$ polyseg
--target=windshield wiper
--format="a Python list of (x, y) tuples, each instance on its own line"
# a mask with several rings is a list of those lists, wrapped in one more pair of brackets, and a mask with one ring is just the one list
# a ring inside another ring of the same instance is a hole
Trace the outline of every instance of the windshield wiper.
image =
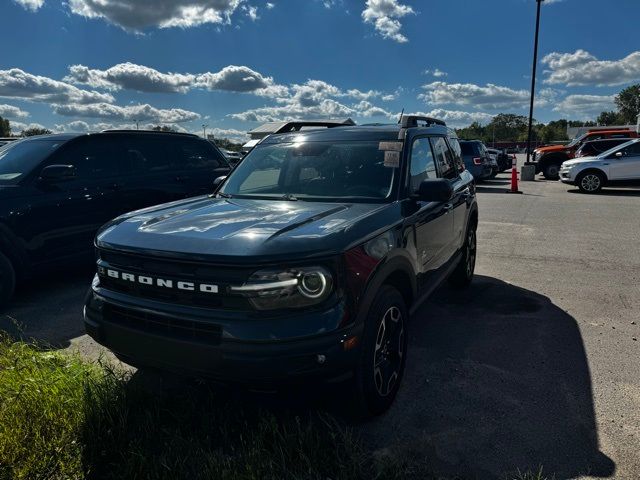
[(297, 201), (298, 199), (294, 194), (288, 193), (281, 197), (281, 199), (291, 201)]

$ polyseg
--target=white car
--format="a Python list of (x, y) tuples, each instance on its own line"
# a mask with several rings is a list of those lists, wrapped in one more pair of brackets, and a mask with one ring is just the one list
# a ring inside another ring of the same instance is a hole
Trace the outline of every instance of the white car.
[(568, 184), (575, 185), (584, 193), (598, 193), (604, 186), (623, 185), (640, 185), (640, 137), (617, 146), (594, 157), (583, 157), (567, 161), (562, 164), (560, 171), (560, 181)]

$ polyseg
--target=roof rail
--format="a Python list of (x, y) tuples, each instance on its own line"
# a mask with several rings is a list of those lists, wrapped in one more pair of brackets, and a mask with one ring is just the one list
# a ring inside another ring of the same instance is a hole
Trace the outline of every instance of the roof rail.
[(424, 122), (426, 124), (425, 126), (437, 125), (446, 126), (446, 123), (444, 121), (430, 117), (414, 115), (403, 115), (400, 120), (401, 128), (405, 128), (418, 127), (420, 122)]
[(105, 129), (99, 133), (135, 133), (164, 134), (177, 135), (202, 138), (198, 135), (190, 133), (182, 132), (167, 131), (151, 130), (125, 129)]
[(331, 128), (343, 126), (354, 126), (355, 122), (351, 121), (351, 122), (322, 121), (321, 121), (292, 121), (288, 122), (278, 129), (276, 133), (284, 133), (288, 132), (299, 131), (305, 127), (322, 127)]

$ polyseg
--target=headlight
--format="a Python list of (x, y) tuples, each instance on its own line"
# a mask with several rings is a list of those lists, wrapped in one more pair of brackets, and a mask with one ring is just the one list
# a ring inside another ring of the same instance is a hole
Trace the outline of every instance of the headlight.
[(245, 284), (241, 286), (230, 287), (230, 291), (246, 297), (257, 310), (268, 310), (305, 307), (320, 303), (330, 296), (333, 286), (333, 278), (327, 269), (319, 267), (306, 267), (294, 268), (286, 270), (276, 269), (261, 270), (253, 274)]

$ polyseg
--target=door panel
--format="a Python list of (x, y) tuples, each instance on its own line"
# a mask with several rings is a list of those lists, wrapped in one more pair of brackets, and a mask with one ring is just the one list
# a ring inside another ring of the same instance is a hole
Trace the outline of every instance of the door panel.
[(31, 188), (37, 191), (31, 198), (29, 225), (24, 225), (23, 230), (28, 232), (28, 242), (26, 246), (35, 263), (44, 263), (63, 257), (77, 256), (91, 252), (93, 248), (93, 239), (99, 227), (117, 215), (119, 202), (121, 202), (120, 193), (117, 187), (120, 181), (120, 173), (112, 143), (98, 137), (84, 137), (69, 143), (47, 160), (46, 165), (60, 164), (76, 166), (77, 176), (72, 180), (56, 183), (46, 183), (34, 178)]
[(627, 147), (622, 150), (624, 156), (620, 158), (613, 156), (608, 159), (609, 165), (609, 179), (614, 181), (629, 180), (636, 180), (640, 179), (640, 142), (637, 142)]
[(189, 197), (207, 194), (213, 191), (213, 183), (216, 178), (228, 174), (230, 169), (226, 161), (218, 151), (207, 140), (185, 137), (172, 140), (170, 149), (172, 164), (177, 173), (177, 178), (183, 190), (183, 197)]

